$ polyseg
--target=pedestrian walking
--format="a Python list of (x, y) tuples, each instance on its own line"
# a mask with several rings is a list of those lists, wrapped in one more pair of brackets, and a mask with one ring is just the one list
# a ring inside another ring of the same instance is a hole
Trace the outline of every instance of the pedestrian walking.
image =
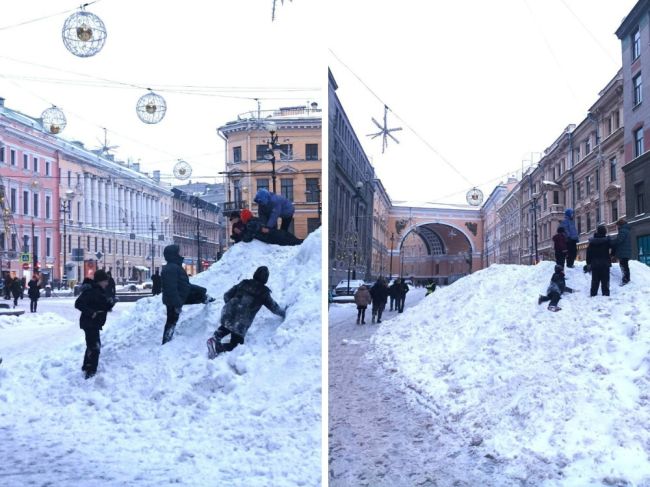
[(13, 298), (13, 302), (14, 308), (16, 308), (18, 303), (18, 299), (22, 296), (22, 291), (21, 280), (16, 277), (14, 277), (11, 284), (11, 293)]
[(109, 281), (107, 273), (100, 269), (95, 272), (93, 280), (86, 278), (81, 288), (81, 293), (75, 301), (75, 308), (81, 311), (80, 322), (80, 328), (84, 330), (86, 346), (82, 367), (86, 379), (93, 377), (97, 371), (99, 357), (101, 350), (101, 343), (100, 332), (107, 320), (107, 313), (111, 311), (115, 303), (114, 299), (107, 292)]
[(630, 281), (630, 276), (629, 261), (632, 255), (632, 247), (630, 231), (631, 231), (631, 226), (624, 218), (620, 218), (617, 222), (618, 233), (616, 238), (613, 243), (614, 247), (613, 254), (618, 258), (620, 267), (623, 275), (621, 285), (627, 285)]
[[(258, 311), (264, 306), (272, 312), (284, 319), (286, 315), (286, 308), (282, 308), (271, 298), (271, 290), (266, 286), (269, 276), (269, 269), (265, 266), (261, 266), (256, 269), (252, 279), (245, 279), (227, 291), (224, 296), (225, 305), (222, 310), (219, 328), (215, 331), (213, 336), (207, 340), (208, 356), (211, 360), (221, 353), (232, 350), (237, 346), (244, 343), (245, 337)], [(230, 341), (226, 343), (220, 342), (230, 334)]]
[(106, 289), (107, 292), (110, 297), (115, 298), (116, 296), (116, 283), (112, 276), (111, 271), (109, 271), (106, 273), (108, 277), (108, 285)]
[(540, 295), (538, 299), (538, 305), (549, 300), (548, 310), (555, 312), (561, 310), (558, 306), (562, 294), (566, 292), (568, 293), (572, 293), (573, 289), (567, 286), (566, 283), (563, 265), (556, 264), (554, 270), (554, 274), (552, 275), (550, 283), (547, 289), (547, 295)]
[(567, 208), (564, 213), (565, 217), (559, 225), (564, 228), (565, 235), (567, 240), (567, 245), (566, 266), (570, 268), (574, 268), (574, 262), (577, 255), (577, 245), (579, 238), (579, 234), (578, 234), (574, 219), (574, 210), (571, 208)]
[(409, 292), (409, 286), (403, 281), (405, 280), (400, 278), (396, 288), (396, 297), (397, 309), (398, 313), (403, 313), (404, 310), (406, 294)]
[(399, 278), (393, 280), (393, 282), (389, 287), (389, 297), (390, 301), (389, 306), (389, 311), (397, 310), (397, 306), (395, 306), (398, 285)]
[(25, 276), (23, 276), (20, 280), (21, 291), (20, 292), (20, 298), (21, 300), (24, 299), (24, 293), (27, 286), (27, 281)]
[(371, 322), (379, 324), (389, 296), (389, 289), (383, 277), (379, 277), (374, 285), (370, 288), (370, 292), (372, 303), (372, 318)]
[(560, 226), (557, 230), (557, 233), (553, 236), (554, 248), (556, 264), (564, 267), (568, 251), (566, 234), (564, 227)]
[(162, 286), (161, 277), (158, 270), (157, 269), (152, 277), (152, 293), (153, 295), (157, 295), (161, 294), (162, 290)]
[(611, 258), (610, 251), (613, 247), (611, 239), (607, 235), (607, 228), (603, 225), (599, 225), (594, 236), (589, 239), (589, 243), (587, 248), (586, 261), (588, 268), (591, 271), (592, 277), (590, 296), (596, 296), (600, 286), (603, 297), (610, 295), (609, 283), (610, 279), (609, 270), (611, 266)]
[(30, 312), (33, 313), (37, 311), (37, 304), (40, 297), (40, 288), (37, 274), (33, 274), (33, 275), (28, 283), (28, 296), (30, 299)]
[(361, 285), (354, 294), (354, 300), (358, 311), (356, 324), (365, 324), (365, 312), (368, 306), (372, 300), (371, 295), (366, 285)]

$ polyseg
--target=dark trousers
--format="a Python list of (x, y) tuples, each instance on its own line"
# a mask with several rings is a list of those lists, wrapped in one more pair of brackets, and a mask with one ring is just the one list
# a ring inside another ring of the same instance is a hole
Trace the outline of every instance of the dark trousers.
[(600, 285), (601, 288), (603, 296), (610, 296), (609, 283), (610, 278), (609, 271), (609, 267), (605, 267), (603, 268), (592, 268), (592, 278), (590, 294), (592, 297), (597, 295), (598, 289)]
[(95, 374), (97, 370), (99, 357), (101, 348), (100, 333), (99, 328), (90, 328), (84, 329), (86, 345), (86, 349), (82, 366), (82, 370), (85, 371), (87, 376), (91, 376)]
[(289, 216), (291, 217), (282, 217), (281, 220), (280, 230), (287, 231), (289, 231), (289, 228), (293, 220), (293, 216)]
[(397, 304), (396, 308), (399, 313), (402, 313), (404, 309), (405, 303), (405, 296), (400, 296), (396, 298)]
[[(218, 344), (220, 351), (231, 351), (237, 346), (244, 343), (244, 337), (232, 332), (226, 328), (221, 326), (214, 332), (214, 337)], [(221, 343), (221, 340), (230, 334), (230, 343)]]
[(37, 308), (37, 299), (30, 299), (30, 312), (36, 312)]
[(381, 318), (386, 305), (386, 301), (382, 302), (373, 301), (372, 306), (372, 317), (377, 319), (377, 321), (381, 321)]
[(630, 281), (630, 279), (629, 258), (621, 258), (619, 259), (620, 263), (620, 267), (623, 273), (623, 277), (622, 279), (623, 283), (626, 283)]
[(365, 323), (365, 312), (367, 308), (366, 306), (362, 307), (358, 307), (357, 324), (361, 323)]
[(18, 298), (19, 300), (20, 296), (15, 296), (14, 299), (14, 307), (16, 307), (18, 303)]
[(567, 248), (568, 250), (566, 258), (566, 263), (567, 267), (573, 267), (577, 254), (577, 240), (567, 239)]
[(167, 305), (167, 319), (166, 321), (163, 335), (162, 344), (169, 342), (173, 337), (175, 327), (179, 318), (179, 314), (175, 312), (175, 307)]
[(390, 297), (389, 295), (390, 301), (390, 307), (389, 311), (393, 311), (394, 307), (395, 299), (395, 297), (391, 295)]
[(549, 306), (557, 306), (561, 298), (561, 294), (555, 291), (550, 293), (546, 296), (541, 296), (540, 298), (540, 302), (550, 301)]
[(555, 250), (555, 256), (556, 264), (561, 266), (564, 267), (565, 263), (566, 253), (563, 251), (559, 251)]

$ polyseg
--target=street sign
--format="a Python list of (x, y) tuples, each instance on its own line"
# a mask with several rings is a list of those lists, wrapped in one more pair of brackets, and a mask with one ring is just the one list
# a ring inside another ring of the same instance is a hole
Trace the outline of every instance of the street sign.
[(31, 263), (32, 261), (31, 254), (29, 253), (21, 253), (20, 256), (20, 262), (24, 264), (25, 263)]

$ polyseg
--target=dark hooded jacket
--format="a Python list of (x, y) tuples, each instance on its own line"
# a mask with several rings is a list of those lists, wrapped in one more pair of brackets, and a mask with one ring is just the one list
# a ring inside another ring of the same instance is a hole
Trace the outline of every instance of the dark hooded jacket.
[(563, 271), (555, 271), (551, 278), (551, 281), (547, 290), (547, 295), (551, 295), (551, 292), (556, 292), (560, 294), (567, 292), (572, 293), (574, 290), (567, 286), (566, 285), (565, 275)]
[(20, 297), (23, 292), (23, 288), (20, 280), (17, 277), (13, 279), (11, 286), (11, 292), (14, 298)]
[(85, 329), (101, 329), (106, 322), (107, 314), (114, 306), (114, 302), (101, 286), (92, 280), (91, 282), (82, 285), (82, 291), (75, 302), (75, 308), (81, 311), (80, 322), (80, 328)]
[(40, 298), (40, 292), (39, 287), (38, 280), (31, 279), (28, 283), (28, 297), (33, 300), (36, 300)]
[(605, 235), (596, 234), (595, 236), (589, 239), (589, 243), (586, 255), (586, 262), (592, 269), (603, 269), (611, 267), (610, 249), (613, 247), (611, 239)]
[(264, 225), (269, 228), (277, 228), (277, 222), (278, 218), (285, 218), (292, 217), (294, 213), (294, 208), (293, 203), (283, 196), (272, 193), (265, 189), (259, 189), (254, 200), (258, 205), (258, 214)]
[(374, 303), (386, 303), (389, 295), (389, 289), (383, 280), (378, 280), (370, 289), (370, 294)]
[(574, 215), (574, 210), (568, 207), (565, 211), (565, 217), (559, 225), (564, 228), (566, 238), (569, 240), (579, 240), (579, 235), (575, 224)]
[(225, 305), (222, 310), (221, 319), (221, 325), (230, 331), (244, 338), (259, 310), (263, 306), (267, 307), (271, 312), (279, 316), (284, 317), (286, 312), (271, 298), (271, 290), (258, 280), (252, 279), (246, 279), (233, 287), (225, 293), (224, 297)]
[(628, 258), (628, 259), (632, 257), (632, 247), (630, 233), (631, 227), (629, 223), (626, 223), (618, 227), (618, 234), (615, 241), (613, 242), (615, 246), (615, 253), (616, 257), (621, 258)]
[(182, 266), (183, 258), (179, 253), (180, 249), (178, 245), (170, 245), (164, 248), (163, 254), (167, 263), (162, 268), (161, 278), (162, 290), (162, 298), (163, 304), (176, 308), (180, 308), (186, 301), (190, 293), (190, 285), (188, 276)]

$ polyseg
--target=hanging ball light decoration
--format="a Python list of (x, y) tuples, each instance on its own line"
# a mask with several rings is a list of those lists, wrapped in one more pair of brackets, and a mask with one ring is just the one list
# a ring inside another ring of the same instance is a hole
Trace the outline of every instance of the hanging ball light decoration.
[(469, 205), (474, 206), (480, 206), (483, 201), (483, 195), (482, 191), (475, 187), (466, 194), (466, 199)]
[(136, 109), (138, 116), (142, 122), (149, 124), (159, 123), (165, 116), (167, 106), (163, 97), (155, 93), (149, 89), (149, 92), (141, 97), (140, 98), (137, 103)]
[(51, 107), (42, 112), (41, 117), (44, 130), (52, 134), (59, 134), (66, 127), (67, 121), (63, 111), (55, 106)]
[(192, 173), (192, 168), (190, 164), (183, 160), (179, 159), (175, 165), (173, 169), (173, 173), (176, 178), (180, 180), (184, 180), (189, 178)]
[(73, 54), (79, 57), (91, 57), (98, 53), (104, 46), (107, 35), (105, 25), (99, 17), (92, 13), (84, 11), (83, 8), (79, 11), (74, 13), (65, 20), (62, 30), (62, 36), (65, 47)]

